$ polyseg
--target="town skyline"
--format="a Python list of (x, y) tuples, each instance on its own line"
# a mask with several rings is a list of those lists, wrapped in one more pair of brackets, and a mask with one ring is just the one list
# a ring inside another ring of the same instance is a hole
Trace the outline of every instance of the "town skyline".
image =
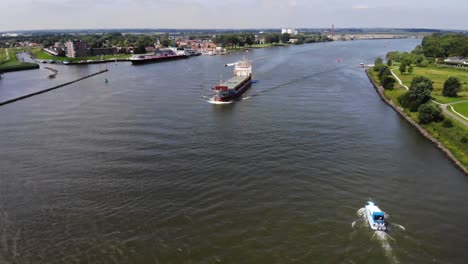
[(154, 28), (193, 29), (251, 29), (292, 27), (297, 28), (329, 28), (333, 23), (338, 28), (426, 28), (448, 30), (468, 30), (468, 18), (464, 14), (468, 4), (453, 0), (448, 0), (443, 3), (434, 0), (424, 1), (417, 0), (410, 3), (402, 0), (397, 0), (390, 3), (364, 0), (356, 1), (333, 0), (325, 3), (320, 1), (291, 0), (287, 1), (276, 0), (234, 1), (190, 0), (154, 0), (120, 0), (112, 1), (106, 0), (94, 1), (44, 0), (31, 2), (26, 0), (7, 0), (2, 4), (8, 7), (9, 12), (4, 12), (0, 18), (0, 31), (75, 29)]

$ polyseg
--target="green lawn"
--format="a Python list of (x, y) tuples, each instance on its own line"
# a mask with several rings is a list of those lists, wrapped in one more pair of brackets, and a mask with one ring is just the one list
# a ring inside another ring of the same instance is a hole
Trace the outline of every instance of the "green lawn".
[[(450, 119), (453, 123), (453, 127), (449, 128), (442, 127), (442, 122), (422, 125), (430, 134), (441, 142), (446, 148), (450, 150), (457, 159), (468, 169), (468, 145), (461, 142), (463, 137), (468, 135), (468, 127), (449, 117), (450, 116), (445, 116), (446, 119)], [(393, 90), (385, 90), (386, 97), (394, 102), (396, 106), (401, 106), (398, 101), (398, 97), (406, 92), (407, 90), (397, 84)], [(411, 112), (405, 108), (407, 115), (417, 122), (419, 122), (417, 112)], [(377, 73), (370, 67), (369, 72), (372, 78), (378, 83)], [(461, 111), (468, 111), (468, 103), (459, 103)], [(413, 75), (404, 76), (408, 78), (403, 82), (409, 85), (412, 79)], [(397, 74), (398, 70), (393, 70)], [(407, 77), (410, 76), (411, 80)], [(456, 99), (460, 101), (460, 98)]]
[[(13, 48), (15, 49), (8, 49), (9, 51), (9, 55), (10, 59), (8, 61), (4, 62), (0, 62), (0, 73), (5, 72), (19, 71), (23, 70), (38, 69), (40, 65), (33, 63), (21, 62), (20, 63), (15, 55), (15, 54), (25, 49), (17, 48)], [(3, 51), (4, 53), (4, 48)], [(5, 57), (6, 59), (6, 54)]]
[(129, 54), (119, 54), (113, 55), (97, 56), (93, 56), (76, 58), (72, 58), (57, 56), (51, 55), (45, 52), (39, 48), (35, 48), (30, 50), (30, 51), (35, 58), (42, 60), (46, 60), (65, 61), (76, 62), (84, 60), (91, 60), (112, 59), (114, 58), (119, 59), (127, 59), (131, 57), (133, 55)]
[(461, 143), (461, 138), (468, 135), (468, 128), (464, 125), (451, 118), (446, 116), (445, 118), (451, 120), (454, 126), (450, 128), (446, 128), (442, 126), (442, 122), (436, 123), (432, 123), (422, 126), (443, 144), (446, 148), (450, 150), (459, 161), (468, 169), (468, 144)]
[(6, 61), (6, 52), (4, 48), (0, 48), (0, 63), (4, 61), (5, 59)]
[[(434, 66), (428, 67), (414, 67), (414, 74), (401, 74), (398, 69), (397, 65), (391, 67), (393, 71), (403, 82), (403, 83), (409, 87), (413, 78), (418, 75), (427, 77), (433, 81), (434, 89), (432, 94), (436, 101), (443, 103), (449, 103), (468, 99), (468, 72), (466, 71), (453, 68), (439, 67)], [(442, 91), (444, 82), (451, 76), (457, 77), (463, 85), (462, 91), (457, 94), (460, 95), (456, 98), (451, 98), (442, 96)]]
[(453, 107), (455, 110), (456, 111), (461, 114), (468, 118), (468, 102), (463, 102), (465, 103), (454, 104)]

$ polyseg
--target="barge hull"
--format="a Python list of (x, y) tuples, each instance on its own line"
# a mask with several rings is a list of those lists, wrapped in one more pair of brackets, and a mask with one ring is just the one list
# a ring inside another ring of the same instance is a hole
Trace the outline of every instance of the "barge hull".
[(131, 61), (133, 65), (140, 65), (144, 64), (161, 62), (168, 61), (183, 59), (187, 59), (189, 57), (185, 55), (178, 55), (176, 56), (170, 56), (160, 57), (144, 59), (137, 60), (139, 59), (133, 60), (129, 60)]

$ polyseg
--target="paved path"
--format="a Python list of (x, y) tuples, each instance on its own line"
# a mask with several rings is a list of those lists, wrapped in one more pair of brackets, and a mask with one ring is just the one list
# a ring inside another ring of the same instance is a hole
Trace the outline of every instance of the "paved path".
[[(455, 111), (452, 105), (465, 102), (468, 102), (468, 100), (459, 101), (451, 103), (445, 104), (440, 103), (434, 100), (431, 100), (435, 103), (441, 107), (444, 113), (450, 116), (455, 119), (459, 122), (467, 126), (468, 126), (468, 118), (459, 113)], [(404, 87), (406, 90), (410, 90), (408, 86), (404, 85), (400, 78), (391, 70), (392, 75), (393, 75), (400, 85)], [(446, 108), (450, 107), (452, 111), (451, 111)]]
[(392, 71), (394, 70), (390, 70), (392, 74), (399, 83), (399, 84), (405, 88), (407, 90), (409, 90), (409, 87), (403, 84), (403, 83), (399, 77)]

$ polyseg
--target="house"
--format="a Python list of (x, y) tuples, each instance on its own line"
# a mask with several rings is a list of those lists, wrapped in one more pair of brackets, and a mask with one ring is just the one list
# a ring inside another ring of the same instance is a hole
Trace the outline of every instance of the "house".
[(147, 47), (145, 47), (145, 51), (146, 53), (150, 53), (155, 51), (155, 47), (151, 46)]

